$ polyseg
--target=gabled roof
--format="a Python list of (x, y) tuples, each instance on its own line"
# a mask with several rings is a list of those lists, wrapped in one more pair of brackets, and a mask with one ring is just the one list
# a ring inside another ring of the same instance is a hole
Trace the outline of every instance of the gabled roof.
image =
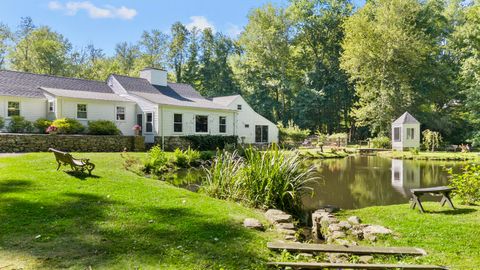
[(392, 123), (395, 124), (420, 124), (420, 122), (413, 117), (410, 113), (406, 112), (396, 120)]
[(53, 95), (53, 96), (62, 97), (72, 98), (85, 99), (100, 100), (109, 101), (130, 102), (134, 102), (126, 98), (113, 93), (95, 92), (91, 92), (86, 95), (84, 91), (73, 90), (57, 89), (53, 88), (41, 87), (41, 89)]
[(42, 90), (38, 87), (43, 87), (68, 90), (72, 90), (88, 92), (107, 93), (113, 93), (112, 89), (104, 82), (97, 81), (63, 77), (22, 72), (4, 70), (0, 70), (0, 95), (16, 96), (38, 98), (45, 98)]
[(212, 100), (213, 102), (224, 106), (228, 106), (236, 99), (241, 95), (230, 95), (232, 96), (227, 96), (213, 97)]
[(113, 76), (129, 94), (135, 95), (160, 105), (166, 105), (190, 107), (214, 109), (226, 110), (230, 110), (229, 108), (223, 105), (215, 103), (210, 100), (203, 97), (191, 86), (187, 84), (175, 83), (168, 83), (167, 86), (152, 85), (145, 79), (141, 78), (137, 78), (113, 74)]

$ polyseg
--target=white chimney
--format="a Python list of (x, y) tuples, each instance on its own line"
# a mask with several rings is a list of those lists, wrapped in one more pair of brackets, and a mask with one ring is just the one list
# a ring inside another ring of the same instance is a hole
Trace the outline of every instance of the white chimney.
[(142, 78), (148, 80), (152, 85), (167, 86), (167, 71), (160, 69), (152, 68), (148, 67), (140, 71), (140, 78)]

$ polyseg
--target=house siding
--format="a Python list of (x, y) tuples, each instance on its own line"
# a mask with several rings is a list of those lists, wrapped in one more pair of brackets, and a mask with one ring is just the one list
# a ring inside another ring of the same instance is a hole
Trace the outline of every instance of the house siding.
[(20, 103), (20, 115), (24, 117), (27, 121), (34, 121), (40, 118), (46, 118), (47, 104), (47, 99), (35, 98), (16, 97), (10, 96), (0, 96), (0, 117), (3, 117), (5, 120), (5, 125), (7, 126), (9, 122), (9, 119), (7, 111), (8, 103), (10, 101), (15, 101)]

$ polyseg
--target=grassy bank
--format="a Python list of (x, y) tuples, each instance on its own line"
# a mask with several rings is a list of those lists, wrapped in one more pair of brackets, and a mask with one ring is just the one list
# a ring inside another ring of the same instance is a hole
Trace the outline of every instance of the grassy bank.
[(422, 214), (415, 210), (410, 210), (407, 204), (377, 207), (372, 207), (355, 210), (342, 211), (340, 214), (345, 216), (356, 215), (360, 217), (364, 223), (383, 225), (393, 230), (396, 234), (394, 237), (390, 237), (379, 243), (380, 245), (399, 246), (412, 246), (422, 248), (427, 251), (428, 255), (424, 257), (420, 257), (416, 259), (406, 257), (402, 261), (410, 263), (413, 262), (427, 264), (447, 265), (454, 269), (476, 269), (480, 264), (480, 237), (478, 237), (480, 220), (480, 206), (466, 206), (456, 205), (459, 209), (453, 211), (446, 207), (441, 208), (438, 203), (428, 202), (423, 205), (429, 213)]
[(382, 152), (378, 152), (377, 155), (379, 156), (393, 158), (398, 159), (421, 160), (433, 160), (456, 161), (464, 161), (468, 160), (475, 161), (480, 161), (480, 153), (474, 152), (467, 153), (453, 152), (420, 152), (416, 154), (406, 151), (386, 151)]
[(0, 268), (47, 269), (63, 268), (82, 269), (130, 269), (263, 269), (263, 264), (270, 256), (265, 243), (279, 236), (272, 232), (260, 232), (244, 229), (241, 224), (244, 218), (253, 217), (265, 221), (261, 213), (230, 202), (222, 201), (174, 187), (161, 181), (140, 177), (123, 169), (119, 153), (84, 153), (75, 156), (91, 159), (97, 166), (92, 177), (70, 175), (62, 171), (55, 171), (56, 166), (52, 153), (37, 153), (0, 158)]

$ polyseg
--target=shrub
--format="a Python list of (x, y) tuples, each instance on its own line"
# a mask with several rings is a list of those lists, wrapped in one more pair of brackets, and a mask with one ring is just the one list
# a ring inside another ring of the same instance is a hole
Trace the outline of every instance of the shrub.
[(328, 141), (331, 143), (335, 144), (337, 147), (346, 146), (348, 141), (348, 134), (346, 133), (334, 133), (328, 136)]
[(416, 148), (410, 148), (409, 151), (412, 155), (418, 155), (419, 153), (419, 149), (415, 147)]
[(60, 119), (56, 119), (52, 124), (56, 129), (56, 133), (63, 134), (78, 134), (84, 131), (84, 127), (78, 120), (69, 118), (62, 118)]
[(31, 122), (27, 120), (25, 120), (25, 118), (21, 116), (12, 116), (8, 127), (8, 132), (15, 133), (32, 133), (34, 129), (34, 128)]
[(198, 150), (202, 151), (209, 150), (224, 149), (226, 144), (236, 144), (238, 140), (238, 136), (232, 136), (210, 135), (190, 135), (185, 137), (191, 144), (192, 148)]
[(321, 151), (322, 153), (323, 151), (323, 147), (325, 144), (328, 138), (328, 135), (323, 133), (319, 130), (318, 129), (315, 133), (317, 137), (317, 144), (316, 142), (317, 147), (320, 147)]
[(280, 151), (277, 147), (273, 146), (266, 151), (258, 151), (251, 147), (247, 149), (245, 158), (241, 158), (236, 152), (230, 153), (225, 151), (218, 153), (210, 167), (204, 168), (207, 176), (202, 189), (211, 196), (219, 198), (225, 198), (240, 201), (250, 206), (264, 208), (276, 208), (295, 213), (301, 208), (301, 196), (305, 190), (311, 190), (306, 184), (314, 179), (311, 175), (314, 168), (312, 167), (306, 169), (301, 165), (304, 159), (300, 157), (298, 153), (285, 152)]
[(134, 173), (138, 175), (144, 175), (145, 169), (145, 165), (140, 159), (130, 155), (128, 153), (124, 152), (120, 155), (124, 160), (124, 161), (123, 165), (125, 169)]
[(0, 129), (4, 128), (5, 123), (4, 118), (0, 117)]
[(422, 132), (423, 138), (423, 144), (426, 149), (426, 150), (434, 152), (432, 151), (436, 150), (434, 149), (439, 147), (442, 141), (442, 137), (440, 133), (435, 131), (432, 131), (428, 129)]
[(38, 118), (33, 124), (35, 128), (36, 128), (39, 133), (47, 133), (47, 130), (50, 125), (51, 127), (52, 121), (49, 120), (45, 118)]
[(201, 150), (199, 159), (203, 161), (207, 161), (212, 160), (215, 156), (215, 152), (213, 151), (202, 151)]
[(309, 135), (310, 134), (310, 130), (306, 129), (302, 129), (291, 120), (287, 122), (287, 126), (285, 126), (281, 123), (278, 124), (280, 140), (283, 143), (296, 145), (303, 142)]
[(370, 142), (373, 148), (378, 148), (387, 149), (391, 148), (391, 141), (389, 137), (383, 136), (378, 136), (380, 137), (372, 138), (371, 137)]
[(177, 148), (173, 153), (174, 157), (173, 159), (176, 166), (183, 168), (186, 168), (197, 165), (200, 163), (200, 152), (196, 150), (194, 150), (189, 147), (187, 150), (183, 151)]
[(88, 124), (88, 133), (92, 135), (120, 135), (121, 131), (119, 130), (114, 122), (107, 120), (97, 120), (93, 121), (89, 121)]
[(480, 201), (480, 165), (474, 164), (469, 164), (462, 168), (463, 173), (458, 174), (454, 174), (452, 168), (448, 169), (448, 173), (449, 173), (451, 177), (450, 181), (450, 185), (455, 188), (454, 195), (460, 199), (462, 204), (474, 204)]
[(169, 171), (172, 167), (172, 165), (166, 153), (157, 145), (153, 147), (148, 151), (148, 157), (145, 163), (145, 172), (148, 173), (156, 175), (160, 175), (165, 172)]

